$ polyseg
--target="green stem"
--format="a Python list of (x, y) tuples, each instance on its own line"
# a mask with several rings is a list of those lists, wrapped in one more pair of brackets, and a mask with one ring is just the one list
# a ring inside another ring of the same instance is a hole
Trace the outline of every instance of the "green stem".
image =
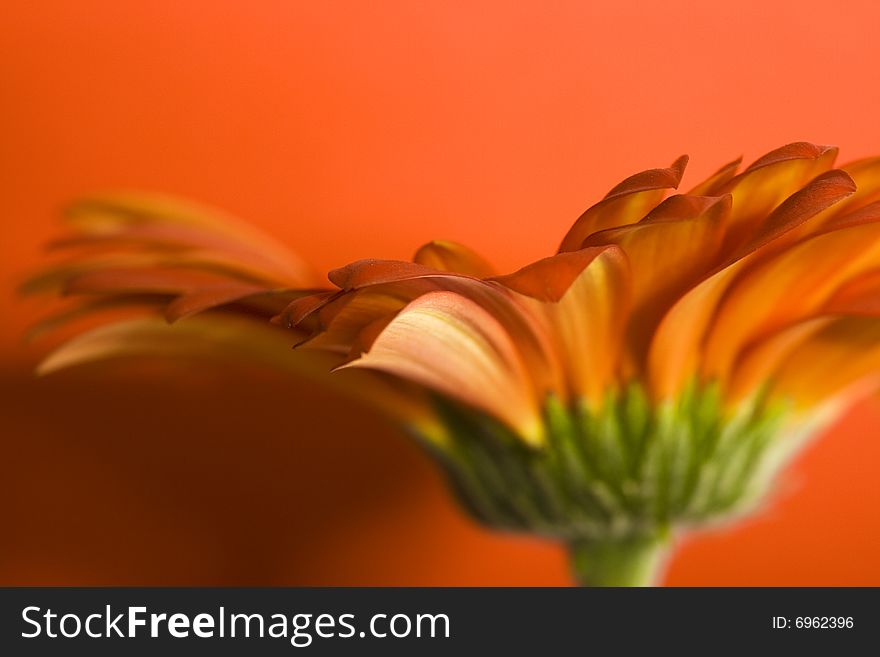
[(647, 535), (604, 540), (596, 540), (573, 542), (570, 546), (575, 577), (582, 586), (626, 587), (635, 586), (655, 586), (666, 557), (669, 537), (661, 535)]

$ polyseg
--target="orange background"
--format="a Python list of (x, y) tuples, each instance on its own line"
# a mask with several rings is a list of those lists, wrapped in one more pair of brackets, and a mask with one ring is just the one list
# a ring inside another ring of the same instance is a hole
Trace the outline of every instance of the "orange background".
[[(91, 367), (36, 381), (27, 374), (39, 349), (22, 347), (17, 335), (44, 307), (12, 298), (13, 283), (41, 261), (40, 244), (54, 233), (57, 207), (82, 192), (123, 187), (176, 193), (229, 209), (283, 238), (323, 270), (363, 256), (407, 257), (428, 238), (440, 237), (469, 242), (507, 269), (551, 252), (578, 213), (630, 172), (669, 163), (683, 151), (693, 156), (686, 184), (741, 153), (749, 160), (778, 145), (800, 139), (840, 145), (845, 160), (880, 152), (879, 5), (875, 2), (675, 2), (298, 2), (57, 0), (6, 4), (0, 24), (0, 183), (2, 210), (0, 341), (3, 456), (0, 460), (0, 584), (566, 584), (564, 555), (551, 545), (483, 532), (460, 515), (430, 464), (404, 437), (363, 411), (336, 412), (332, 397), (258, 372), (154, 364), (149, 370)], [(733, 530), (688, 539), (670, 566), (669, 584), (880, 584), (879, 402), (864, 405), (798, 460), (771, 508)]]

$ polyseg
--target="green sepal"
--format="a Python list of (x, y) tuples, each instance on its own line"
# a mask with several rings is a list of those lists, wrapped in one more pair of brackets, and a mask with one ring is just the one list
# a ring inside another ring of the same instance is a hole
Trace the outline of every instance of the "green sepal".
[(717, 522), (749, 510), (764, 497), (779, 466), (803, 440), (786, 432), (787, 406), (768, 402), (762, 392), (733, 409), (725, 408), (718, 385), (689, 385), (677, 399), (653, 404), (641, 386), (633, 383), (593, 407), (581, 400), (567, 405), (551, 395), (544, 404), (545, 445), (530, 447), (511, 430), (491, 417), (445, 398), (436, 398), (437, 411), (450, 437), (448, 445), (432, 451), (443, 466), (459, 498), (476, 518), (493, 527), (542, 535), (574, 544), (663, 535), (677, 528)]

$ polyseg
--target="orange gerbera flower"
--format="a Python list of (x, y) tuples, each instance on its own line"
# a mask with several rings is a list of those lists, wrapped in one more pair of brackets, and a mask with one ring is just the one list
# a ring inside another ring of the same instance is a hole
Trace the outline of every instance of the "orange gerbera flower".
[[(121, 197), (88, 201), (72, 208), (79, 234), (65, 243), (94, 250), (37, 278), (32, 288), (60, 282), (71, 293), (92, 295), (86, 310), (146, 300), (160, 303), (170, 321), (209, 310), (170, 329), (142, 319), (83, 333), (47, 359), (43, 370), (121, 352), (159, 348), (189, 337), (204, 351), (210, 335), (273, 363), (289, 363), (371, 399), (418, 435), (438, 459), (467, 508), (488, 525), (537, 533), (569, 543), (579, 577), (590, 584), (636, 584), (650, 581), (673, 531), (746, 512), (762, 499), (780, 465), (842, 408), (880, 385), (880, 157), (832, 169), (837, 149), (796, 142), (770, 153), (740, 172), (735, 160), (685, 194), (665, 195), (680, 184), (687, 159), (625, 179), (576, 220), (557, 253), (511, 274), (498, 275), (484, 259), (462, 245), (437, 241), (420, 248), (412, 262), (363, 260), (330, 272), (334, 290), (320, 290), (296, 259), (265, 238), (197, 210)], [(301, 347), (292, 358), (253, 333), (261, 316), (298, 333)]]

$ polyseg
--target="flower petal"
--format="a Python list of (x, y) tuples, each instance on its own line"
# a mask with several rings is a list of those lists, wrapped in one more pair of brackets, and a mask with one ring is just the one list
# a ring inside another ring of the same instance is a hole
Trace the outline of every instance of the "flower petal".
[[(278, 357), (279, 365), (287, 365), (283, 355), (291, 349), (278, 349), (282, 333), (267, 325), (248, 319), (220, 315), (196, 319), (173, 326), (159, 318), (149, 317), (123, 321), (101, 326), (76, 336), (49, 355), (39, 366), (38, 374), (45, 374), (80, 364), (122, 356), (139, 356), (200, 357), (245, 354), (249, 357), (258, 356), (267, 362), (273, 357)], [(290, 335), (282, 339), (289, 345)], [(273, 332), (276, 339), (267, 339)], [(254, 340), (254, 336), (260, 336), (263, 340)], [(237, 348), (229, 349), (233, 344)]]
[(648, 170), (636, 174), (626, 179), (613, 188), (600, 202), (587, 209), (576, 221), (564, 238), (559, 248), (559, 252), (575, 251), (581, 248), (587, 238), (593, 233), (610, 228), (638, 222), (662, 200), (666, 189), (679, 187), (688, 159), (686, 155), (678, 158), (669, 168)]
[(336, 290), (322, 290), (295, 299), (276, 316), (272, 318), (272, 322), (285, 328), (293, 328), (302, 324), (308, 319), (333, 301), (342, 297), (343, 293)]
[(719, 308), (715, 324), (707, 341), (703, 364), (706, 375), (724, 378), (736, 359), (738, 353), (747, 343), (796, 320), (816, 314), (839, 287), (850, 279), (880, 266), (880, 223), (875, 222), (850, 227), (826, 233), (804, 240), (744, 273), (731, 288)]
[(672, 397), (685, 386), (689, 378), (696, 375), (702, 358), (706, 338), (720, 301), (734, 281), (745, 272), (772, 257), (793, 240), (788, 235), (810, 220), (827, 207), (852, 193), (852, 181), (840, 171), (820, 175), (804, 188), (785, 201), (764, 220), (750, 240), (724, 265), (684, 295), (665, 315), (652, 338), (648, 358), (648, 375), (653, 393), (662, 398)]
[(819, 175), (784, 201), (765, 219), (761, 222), (745, 244), (730, 259), (735, 260), (773, 243), (773, 248), (764, 253), (775, 252), (808, 234), (816, 232), (822, 213), (831, 208), (836, 208), (856, 191), (855, 183), (845, 171), (835, 169)]
[(444, 272), (419, 264), (405, 261), (370, 259), (362, 259), (333, 270), (329, 272), (328, 277), (330, 281), (344, 291), (352, 291), (375, 285), (434, 276), (441, 274), (448, 276), (463, 276), (455, 273)]
[(123, 294), (139, 293), (172, 294), (181, 293), (201, 288), (219, 286), (229, 281), (225, 277), (209, 272), (185, 269), (159, 268), (109, 268), (100, 270), (84, 272), (69, 278), (64, 290), (65, 294)]
[[(408, 304), (412, 297), (395, 291), (392, 286), (384, 285), (357, 291), (338, 298), (322, 309), (320, 318), (322, 329), (313, 336), (302, 342), (300, 346), (327, 349), (355, 357), (360, 355), (360, 351), (353, 353), (352, 349), (362, 331), (379, 320), (389, 320)], [(361, 342), (358, 346), (362, 349), (367, 346)]]
[(195, 317), (186, 322), (170, 325), (160, 318), (153, 317), (122, 321), (104, 325), (78, 335), (56, 349), (38, 366), (37, 374), (46, 375), (70, 367), (122, 357), (172, 358), (176, 361), (220, 360), (256, 364), (294, 376), (294, 384), (313, 386), (317, 384), (374, 408), (411, 428), (426, 439), (443, 444), (444, 433), (427, 399), (415, 389), (402, 387), (396, 382), (375, 372), (355, 371), (332, 374), (331, 369), (340, 362), (336, 356), (317, 350), (297, 351), (290, 349), (291, 334), (258, 320), (227, 314)]
[(313, 270), (292, 251), (247, 223), (216, 209), (164, 195), (124, 192), (117, 192), (81, 199), (67, 208), (65, 215), (68, 224), (77, 229), (78, 235), (55, 243), (59, 245), (72, 245), (105, 244), (113, 246), (136, 243), (158, 246), (186, 246), (233, 254), (263, 268), (270, 268), (286, 285), (304, 287), (317, 284)]
[(830, 217), (826, 222), (815, 229), (810, 231), (811, 234), (815, 233), (826, 232), (861, 224), (877, 221), (880, 217), (880, 201), (876, 201), (848, 212), (840, 213)]
[(791, 352), (774, 373), (773, 394), (790, 399), (805, 409), (843, 395), (840, 401), (843, 405), (851, 403), (855, 397), (873, 392), (880, 388), (880, 317), (842, 317), (828, 324)]
[(666, 314), (655, 332), (649, 349), (647, 362), (649, 387), (654, 397), (659, 400), (674, 398), (698, 372), (706, 333), (715, 314), (717, 305), (730, 284), (747, 263), (747, 258), (732, 264), (708, 277), (678, 300)]
[(852, 196), (828, 213), (828, 221), (839, 215), (852, 212), (873, 203), (880, 201), (880, 157), (875, 157), (845, 164), (840, 167), (850, 175), (856, 186), (856, 191)]
[(170, 322), (175, 322), (179, 320), (207, 310), (232, 303), (243, 301), (250, 297), (266, 293), (266, 289), (261, 286), (234, 283), (210, 287), (206, 287), (184, 293), (172, 301), (165, 309), (165, 317)]
[(880, 316), (880, 268), (871, 270), (860, 276), (849, 280), (836, 290), (824, 307), (824, 312), (859, 315), (875, 315)]
[[(542, 390), (556, 390), (559, 370), (552, 363), (554, 358), (544, 326), (510, 295), (510, 291), (496, 281), (486, 281), (462, 274), (440, 271), (414, 263), (380, 260), (361, 260), (331, 272), (332, 281), (344, 289), (337, 294), (295, 302), (282, 315), (302, 321), (319, 312), (322, 328), (330, 326), (336, 313), (345, 307), (347, 295), (369, 289), (383, 293), (397, 295), (408, 302), (430, 292), (443, 290), (456, 293), (478, 304), (496, 318), (515, 339), (529, 368), (534, 374), (535, 388)], [(352, 343), (352, 356), (368, 347), (375, 334), (375, 326), (381, 325), (382, 318), (378, 315), (363, 316), (357, 336)], [(310, 340), (307, 346), (314, 346)]]
[(718, 188), (717, 193), (730, 193), (733, 197), (733, 205), (728, 222), (725, 250), (735, 250), (748, 240), (755, 232), (760, 222), (784, 200), (817, 175), (830, 169), (837, 154), (837, 148), (828, 146), (818, 146), (804, 142), (797, 142), (775, 150), (758, 159), (744, 171)]
[(690, 196), (719, 196), (718, 191), (735, 176), (738, 169), (742, 162), (741, 156), (736, 159), (723, 166), (708, 178), (697, 185), (687, 193)]
[(416, 253), (413, 259), (415, 263), (438, 270), (463, 274), (479, 278), (487, 278), (497, 273), (490, 263), (470, 248), (456, 242), (441, 240), (435, 240), (422, 246)]
[(667, 199), (639, 223), (596, 233), (588, 239), (588, 244), (616, 244), (627, 254), (632, 270), (632, 316), (628, 329), (630, 352), (639, 364), (646, 356), (650, 337), (661, 317), (671, 303), (718, 262), (723, 235), (725, 218), (730, 210), (730, 196), (716, 197), (697, 197), (677, 195)]
[(630, 271), (628, 259), (615, 245), (599, 247), (589, 247), (576, 252), (560, 254), (529, 266), (510, 276), (497, 279), (523, 296), (521, 302), (533, 316), (542, 318), (546, 333), (550, 338), (557, 356), (551, 362), (564, 376), (564, 381), (552, 380), (555, 394), (563, 400), (582, 399), (594, 406), (601, 404), (617, 383), (617, 368), (623, 340), (623, 329), (629, 309), (630, 289)]
[(728, 387), (729, 399), (734, 402), (777, 378), (777, 371), (785, 360), (797, 351), (802, 354), (809, 353), (811, 340), (822, 340), (820, 333), (834, 323), (851, 323), (859, 317), (880, 318), (880, 269), (871, 272), (842, 286), (819, 313), (785, 326), (766, 337), (755, 342), (741, 351)]
[(835, 318), (828, 315), (820, 315), (787, 326), (749, 348), (744, 350), (740, 356), (731, 375), (726, 391), (728, 402), (733, 404), (747, 397), (771, 381), (780, 364), (796, 349)]
[(370, 350), (360, 358), (343, 366), (375, 369), (397, 375), (479, 409), (506, 423), (529, 443), (540, 444), (543, 439), (541, 416), (528, 373), (522, 362), (513, 340), (498, 320), (476, 303), (455, 293), (443, 291), (426, 294), (413, 301), (394, 318), (374, 341)]
[(518, 293), (541, 301), (556, 302), (560, 301), (584, 270), (599, 256), (607, 251), (614, 251), (617, 259), (621, 258), (621, 252), (616, 246), (608, 245), (597, 247), (588, 247), (577, 251), (559, 254), (539, 260), (511, 274), (494, 277), (492, 280)]

